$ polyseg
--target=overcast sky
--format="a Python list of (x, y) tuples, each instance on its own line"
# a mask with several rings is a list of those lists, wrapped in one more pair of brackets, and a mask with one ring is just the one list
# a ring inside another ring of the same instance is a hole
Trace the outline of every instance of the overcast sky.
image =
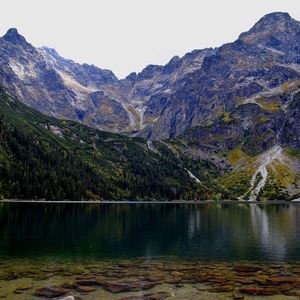
[(8, 28), (15, 27), (31, 43), (35, 46), (48, 46), (54, 48), (64, 57), (69, 58), (81, 63), (93, 64), (103, 68), (111, 69), (119, 78), (123, 78), (131, 72), (140, 71), (148, 64), (165, 64), (175, 55), (181, 56), (185, 53), (195, 49), (218, 46), (236, 39), (240, 33), (247, 30), (266, 13), (277, 11), (289, 12), (293, 18), (300, 20), (300, 5), (299, 0), (83, 0), (1, 0), (0, 19), (0, 34), (4, 34)]

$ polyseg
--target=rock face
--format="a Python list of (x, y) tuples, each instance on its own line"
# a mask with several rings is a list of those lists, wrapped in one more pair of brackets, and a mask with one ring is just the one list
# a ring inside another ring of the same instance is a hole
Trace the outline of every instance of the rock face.
[[(151, 137), (158, 137), (175, 136), (181, 133), (184, 129), (199, 125), (206, 125), (216, 121), (222, 114), (231, 112), (237, 107), (249, 103), (254, 103), (266, 111), (281, 110), (287, 100), (283, 98), (275, 99), (285, 93), (291, 92), (299, 86), (299, 45), (300, 23), (290, 18), (288, 14), (276, 13), (264, 17), (248, 32), (241, 35), (238, 40), (233, 43), (227, 44), (217, 49), (215, 53), (205, 58), (200, 69), (188, 75), (176, 85), (176, 89), (165, 101), (165, 107), (155, 125), (151, 129)], [(273, 42), (276, 36), (277, 43)]]
[(143, 136), (150, 139), (161, 139), (177, 136), (187, 129), (196, 126), (204, 126), (215, 122), (224, 114), (231, 113), (241, 106), (251, 103), (258, 107), (252, 110), (262, 109), (265, 113), (282, 114), (289, 97), (298, 87), (300, 82), (300, 23), (292, 18), (286, 13), (267, 14), (247, 32), (241, 34), (235, 42), (227, 44), (217, 49), (194, 50), (181, 58), (175, 55), (166, 66), (148, 65), (140, 74), (132, 73), (120, 81), (111, 71), (85, 64), (81, 65), (61, 57), (54, 49), (33, 47), (14, 29), (10, 29), (0, 40), (0, 82), (13, 94), (32, 107), (53, 116), (74, 120), (104, 130)]
[[(205, 56), (213, 52), (213, 50), (205, 50), (195, 51), (182, 58), (175, 57), (165, 66), (148, 66), (139, 74), (133, 73), (123, 80), (119, 80), (110, 70), (103, 70), (95, 66), (85, 64), (81, 65), (61, 57), (55, 50), (46, 47), (36, 48), (27, 42), (24, 37), (20, 35), (16, 29), (10, 29), (0, 40), (0, 49), (1, 53), (0, 64), (0, 83), (7, 88), (12, 95), (17, 97), (28, 105), (46, 114), (61, 118), (74, 120), (104, 130), (123, 133), (137, 131), (154, 121), (160, 112), (164, 104), (163, 100), (150, 96), (158, 94), (169, 94), (172, 90), (177, 79), (187, 73), (199, 68)], [(151, 103), (147, 111), (147, 102)], [(158, 103), (154, 102), (158, 99)]]

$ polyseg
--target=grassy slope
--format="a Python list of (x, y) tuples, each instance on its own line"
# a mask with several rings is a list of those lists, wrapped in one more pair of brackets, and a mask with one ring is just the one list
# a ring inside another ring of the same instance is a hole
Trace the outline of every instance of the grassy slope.
[[(256, 115), (255, 110), (247, 114), (252, 124), (252, 131), (246, 134), (237, 130), (242, 127), (243, 123), (239, 113), (243, 110), (237, 110), (231, 114), (222, 115), (219, 120), (209, 125), (200, 127), (194, 127), (183, 132), (180, 137), (189, 148), (200, 149), (216, 161), (226, 162), (228, 166), (225, 166), (224, 172), (217, 180), (218, 184), (228, 191), (227, 194), (230, 199), (239, 199), (242, 195), (244, 199), (248, 199), (251, 179), (258, 167), (261, 155), (266, 151), (273, 146), (277, 139), (276, 132), (271, 130), (276, 123), (272, 125), (271, 121), (275, 120), (278, 109), (268, 107), (269, 111), (259, 111), (260, 115)], [(286, 142), (283, 137), (279, 143), (283, 149), (283, 161), (275, 160), (268, 168), (268, 179), (266, 185), (259, 195), (258, 200), (266, 200), (283, 199), (288, 200), (296, 198), (300, 196), (300, 152), (293, 143), (298, 139), (297, 133), (291, 130), (286, 133), (291, 136)], [(295, 103), (300, 94), (298, 91), (293, 98), (293, 100), (289, 105), (289, 112), (295, 111)], [(264, 101), (265, 105), (273, 105), (273, 102)], [(284, 124), (284, 121), (278, 121), (279, 125)], [(290, 118), (290, 122), (296, 122)]]

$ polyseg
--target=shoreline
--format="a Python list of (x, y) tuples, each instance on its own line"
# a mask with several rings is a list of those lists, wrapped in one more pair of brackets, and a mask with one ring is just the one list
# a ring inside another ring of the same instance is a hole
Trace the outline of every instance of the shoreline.
[(48, 200), (50, 201), (44, 200), (29, 200), (9, 199), (5, 199), (0, 201), (0, 203), (25, 203), (48, 204), (249, 204), (247, 205), (256, 204), (276, 204), (280, 205), (285, 204), (300, 204), (300, 200), (285, 201), (281, 200), (273, 201), (275, 200), (265, 201), (257, 201), (235, 200), (231, 200), (215, 201), (211, 200), (203, 201), (189, 200), (191, 201), (185, 200), (163, 201), (144, 201), (116, 200), (91, 201), (86, 200), (84, 201), (78, 201), (64, 200), (60, 201)]

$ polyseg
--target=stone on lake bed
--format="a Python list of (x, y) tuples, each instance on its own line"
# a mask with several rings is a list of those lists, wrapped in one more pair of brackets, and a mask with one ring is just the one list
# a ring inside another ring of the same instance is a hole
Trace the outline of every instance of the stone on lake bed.
[(120, 298), (119, 300), (157, 300), (159, 299), (152, 296), (148, 296), (144, 295), (146, 296), (132, 296)]
[(300, 267), (295, 267), (297, 268), (293, 268), (292, 271), (293, 273), (300, 274)]
[(77, 280), (76, 283), (78, 286), (101, 286), (105, 284), (105, 280), (101, 278), (101, 279), (99, 278), (97, 279), (89, 279), (81, 280)]
[(65, 289), (76, 289), (78, 285), (76, 284), (78, 283), (72, 282), (67, 282), (61, 285), (61, 287)]
[(250, 278), (241, 278), (237, 279), (237, 282), (243, 284), (253, 284), (254, 282), (254, 280)]
[(25, 286), (20, 286), (15, 289), (21, 291), (32, 289), (34, 287), (31, 285), (23, 285)]
[(113, 293), (115, 293), (126, 292), (130, 290), (129, 285), (125, 283), (119, 282), (107, 282), (104, 287), (109, 291)]
[(93, 275), (83, 275), (75, 278), (77, 279), (75, 280), (90, 280), (95, 279), (95, 276)]
[(182, 278), (180, 277), (170, 277), (172, 278), (167, 278), (165, 279), (165, 283), (172, 284), (178, 284), (182, 282)]
[(220, 293), (225, 292), (229, 292), (234, 290), (234, 287), (230, 285), (219, 285), (221, 286), (216, 286), (207, 290), (211, 291), (209, 292)]
[(275, 288), (271, 287), (258, 287), (253, 286), (249, 287), (244, 287), (240, 288), (240, 292), (243, 293), (253, 295), (260, 295), (258, 296), (265, 295), (275, 295), (279, 293)]
[(81, 298), (77, 296), (67, 296), (63, 298), (58, 299), (61, 300), (81, 300)]
[(8, 281), (15, 280), (20, 278), (20, 275), (15, 273), (11, 273), (6, 275), (5, 275), (0, 278), (2, 280)]
[(235, 293), (235, 294), (232, 295), (233, 299), (238, 300), (244, 299), (245, 297), (243, 295)]
[(183, 273), (176, 271), (172, 271), (170, 274), (174, 277), (182, 277), (185, 275)]
[(300, 290), (291, 290), (289, 291), (283, 292), (283, 294), (287, 296), (291, 296), (300, 297)]
[(138, 291), (145, 290), (153, 288), (156, 284), (155, 282), (143, 281), (130, 281), (132, 282), (127, 281), (125, 282), (120, 281), (116, 282), (106, 282), (104, 286), (104, 288), (108, 290), (113, 293), (125, 292), (130, 291)]
[(89, 293), (97, 290), (95, 289), (97, 288), (86, 286), (78, 286), (77, 289), (77, 291), (84, 293)]
[(241, 266), (237, 266), (233, 268), (234, 271), (242, 273), (254, 273), (262, 270), (262, 267), (261, 266), (247, 265), (239, 265)]
[(145, 278), (146, 281), (155, 282), (162, 282), (164, 280), (164, 276), (160, 275), (150, 275), (146, 277)]
[(163, 300), (171, 296), (168, 292), (157, 292), (155, 293), (148, 294), (133, 296), (129, 296), (120, 298), (119, 300)]
[(200, 283), (205, 282), (207, 282), (210, 278), (211, 277), (207, 274), (204, 274), (200, 275), (196, 277), (196, 282)]
[(131, 291), (138, 291), (150, 289), (156, 286), (156, 284), (155, 282), (141, 281), (134, 281), (136, 282), (131, 282), (129, 283), (129, 287)]
[(68, 293), (69, 292), (61, 287), (45, 287), (40, 289), (39, 289), (35, 291), (34, 295), (40, 297), (50, 298), (54, 298), (62, 296)]
[(290, 277), (273, 277), (269, 278), (266, 280), (268, 284), (273, 285), (287, 284), (294, 283), (298, 281), (298, 278), (296, 277), (292, 277), (288, 276)]

